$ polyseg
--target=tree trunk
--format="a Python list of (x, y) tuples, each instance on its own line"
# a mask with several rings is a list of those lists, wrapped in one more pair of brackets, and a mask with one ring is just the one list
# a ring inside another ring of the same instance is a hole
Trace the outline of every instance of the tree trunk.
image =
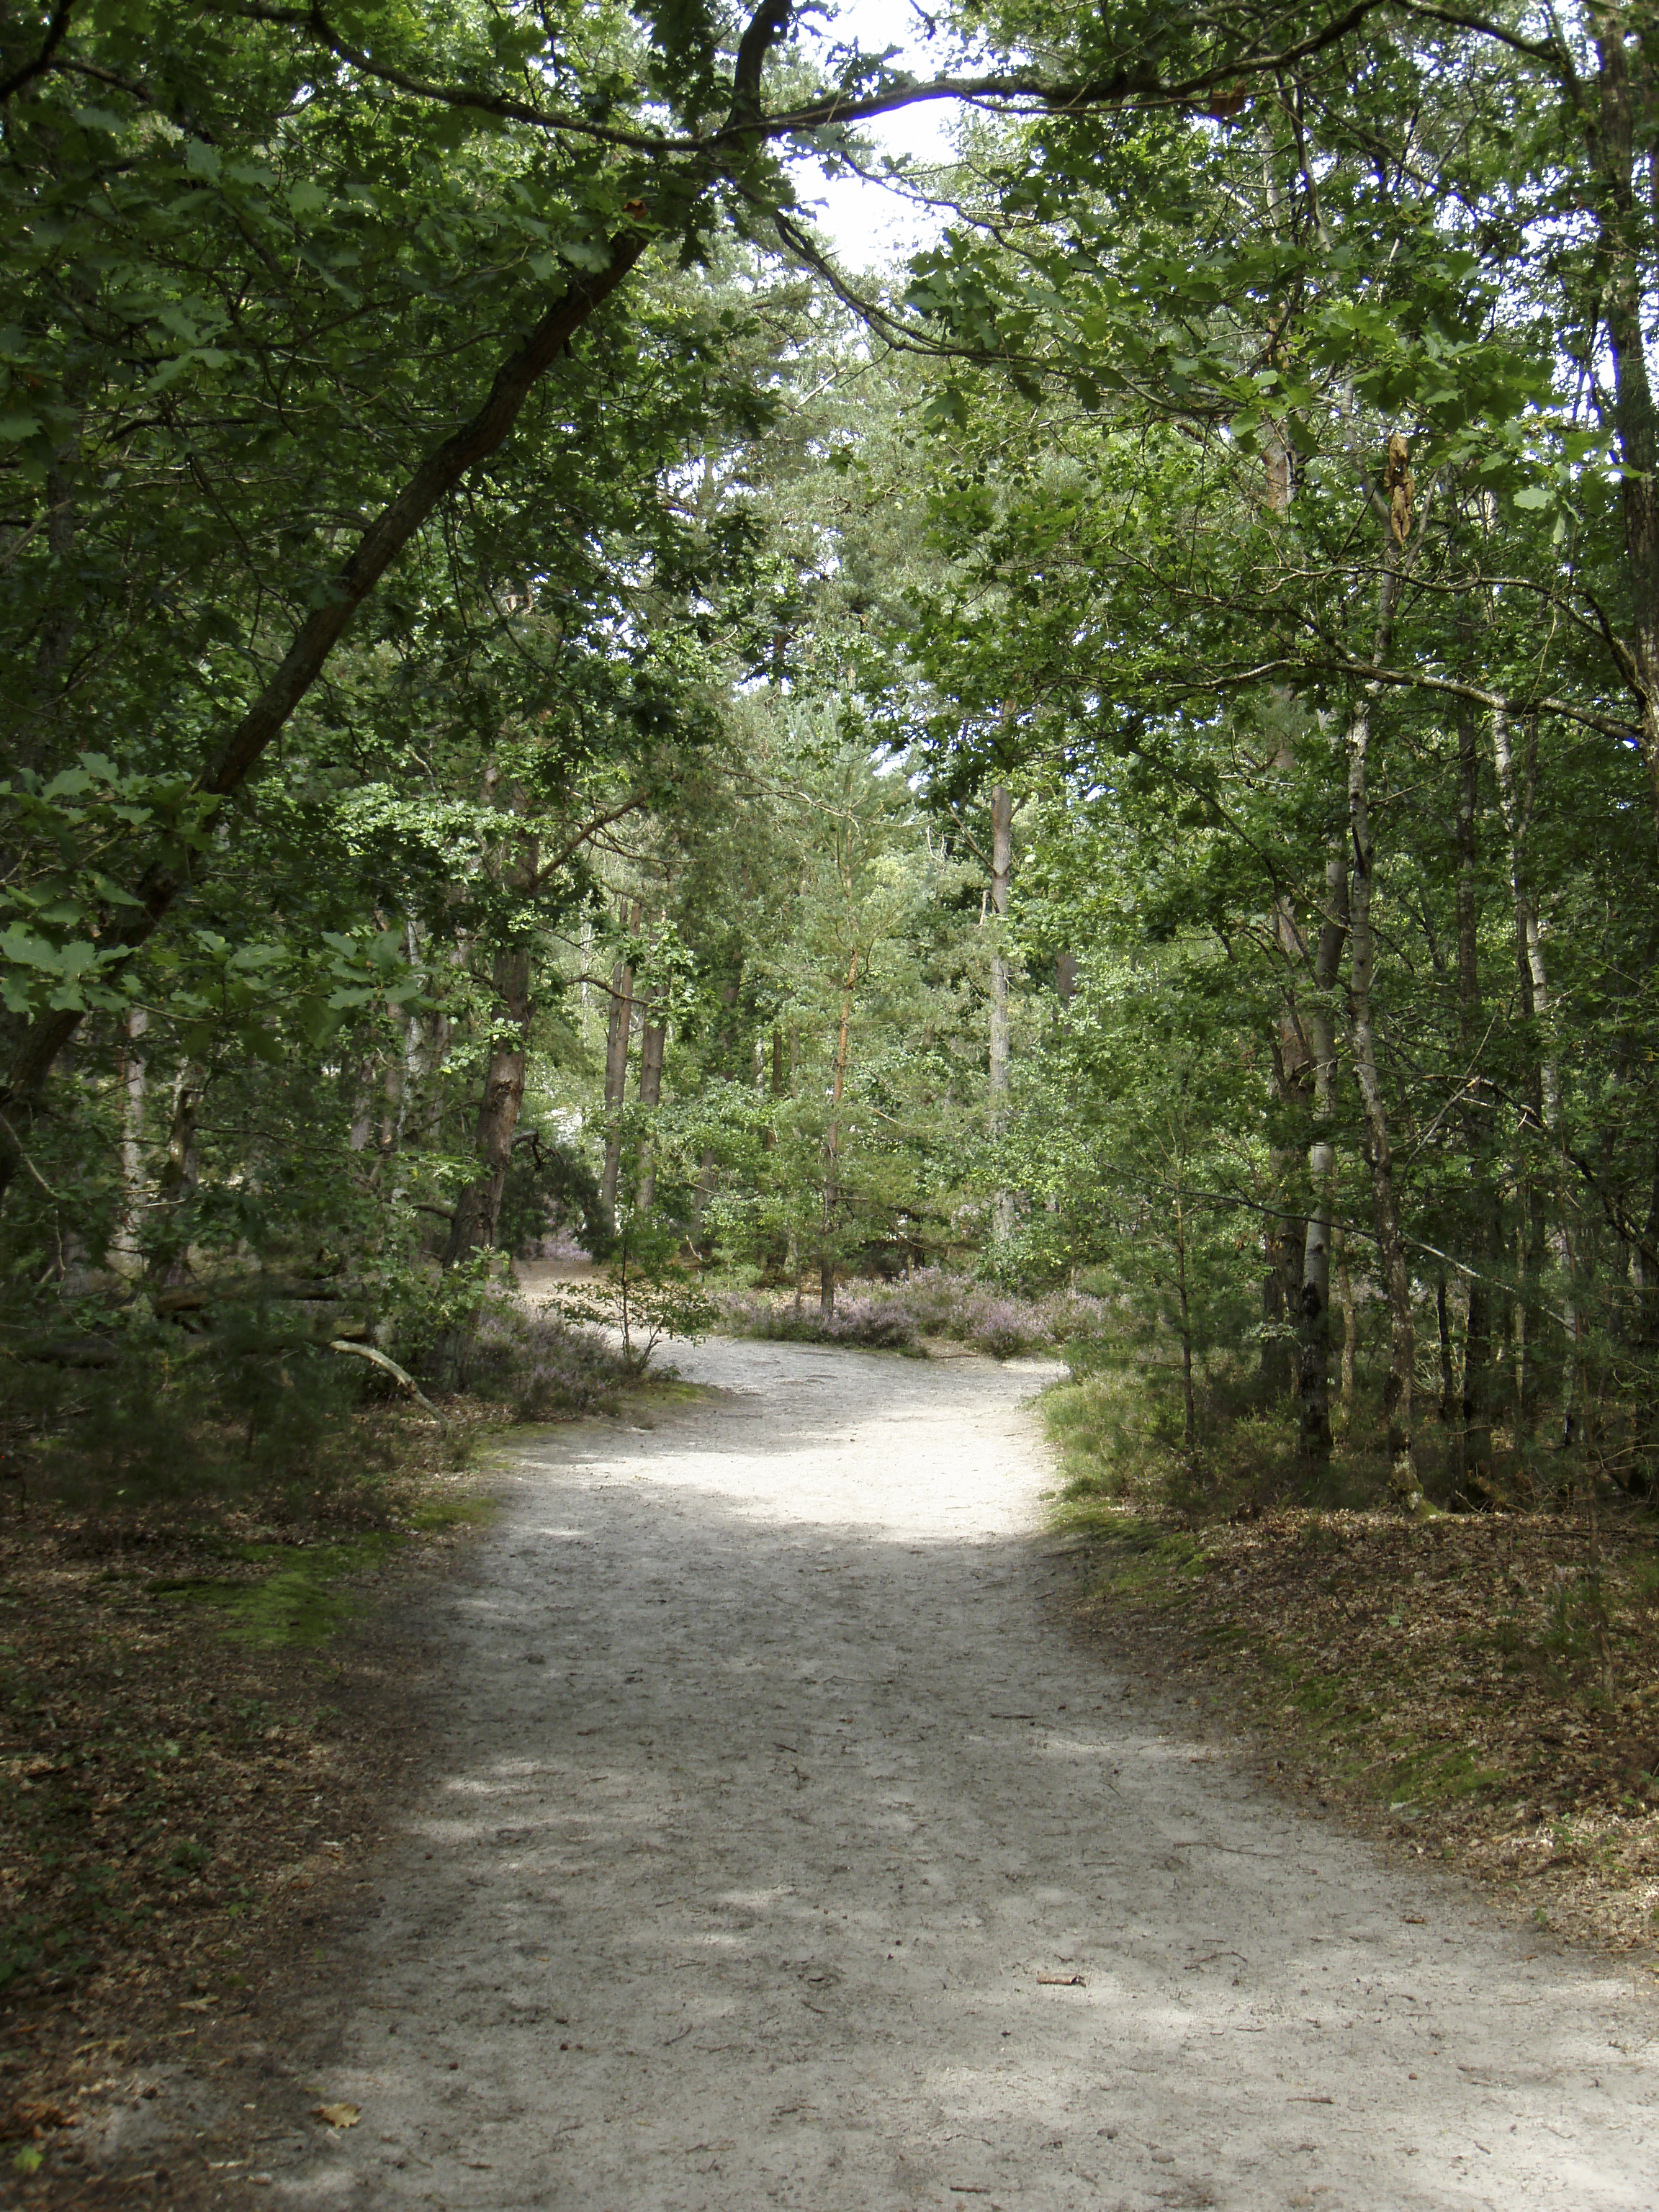
[[(995, 919), (996, 933), (990, 963), (989, 1072), (988, 1091), (990, 1131), (994, 1142), (1000, 1140), (1006, 1130), (1010, 1081), (1009, 969), (1004, 933), (1008, 910), (1012, 858), (1012, 798), (1008, 786), (998, 782), (991, 792), (992, 842), (991, 902)], [(992, 1231), (994, 1243), (1006, 1243), (1013, 1234), (1015, 1211), (1012, 1193), (1000, 1185), (994, 1198)]]
[(1184, 1208), (1179, 1191), (1175, 1202), (1175, 1223), (1182, 1383), (1183, 1421), (1183, 1450), (1190, 1470), (1196, 1462), (1196, 1419), (1192, 1331), (1188, 1276)]
[[(1300, 1364), (1296, 1340), (1300, 1326), (1308, 1223), (1290, 1208), (1301, 1187), (1298, 1151), (1281, 1139), (1270, 1143), (1268, 1180), (1273, 1206), (1264, 1234), (1265, 1278), (1261, 1370), (1275, 1395), (1297, 1394)], [(1305, 940), (1290, 899), (1275, 899), (1268, 916), (1271, 931), (1285, 962), (1280, 1004), (1272, 1037), (1273, 1092), (1281, 1123), (1304, 1121), (1312, 1105), (1313, 1060), (1293, 981), (1305, 958)], [(1276, 764), (1284, 772), (1293, 765), (1287, 744)]]
[(1545, 1188), (1522, 1160), (1522, 1214), (1528, 1218), (1526, 1285), (1522, 1357), (1516, 1364), (1522, 1388), (1516, 1411), (1524, 1435), (1530, 1407), (1539, 1395), (1542, 1364), (1536, 1348), (1542, 1334), (1542, 1311), (1536, 1287), (1547, 1248), (1561, 1280), (1567, 1332), (1560, 1364), (1560, 1419), (1563, 1443), (1572, 1442), (1574, 1373), (1577, 1334), (1574, 1254), (1565, 1218), (1567, 1175), (1565, 1156), (1560, 1071), (1553, 1039), (1553, 1012), (1529, 850), (1529, 834), (1538, 793), (1536, 720), (1528, 720), (1519, 775), (1513, 757), (1507, 715), (1500, 707), (1492, 715), (1493, 757), (1502, 815), (1509, 841), (1518, 986), (1522, 1014), (1534, 1042), (1528, 1083), (1532, 1118), (1559, 1154), (1559, 1170), (1553, 1188)]
[[(61, 679), (75, 640), (78, 619), (71, 599), (49, 607), (39, 631), (33, 673), (34, 713), (30, 737), (11, 759), (13, 769), (27, 766), (49, 775), (53, 749), (50, 725), (59, 700)], [(47, 471), (46, 487), (46, 532), (48, 549), (61, 573), (68, 571), (74, 558), (76, 536), (76, 487), (80, 455), (78, 441), (72, 440), (57, 449)], [(84, 373), (70, 372), (70, 386), (84, 386)]]
[[(178, 1216), (198, 1187), (199, 1174), (198, 1126), (204, 1072), (197, 1063), (186, 1060), (174, 1078), (167, 1141), (159, 1180), (158, 1199), (161, 1206)], [(187, 1228), (182, 1243), (176, 1227), (167, 1223), (164, 1215), (157, 1245), (146, 1273), (150, 1283), (175, 1285), (185, 1278), (188, 1252)]]
[(1355, 1402), (1358, 1336), (1357, 1305), (1352, 1284), (1346, 1232), (1336, 1231), (1338, 1268), (1338, 1297), (1343, 1320), (1343, 1339), (1340, 1363), (1340, 1399), (1346, 1428), (1351, 1423)]
[(706, 1147), (701, 1155), (697, 1180), (693, 1192), (692, 1206), (694, 1228), (700, 1232), (703, 1214), (718, 1186), (718, 1170), (713, 1150)]
[(1455, 1385), (1454, 1350), (1450, 1322), (1448, 1279), (1443, 1268), (1439, 1269), (1436, 1278), (1436, 1307), (1441, 1390), (1437, 1412), (1440, 1422), (1449, 1428), (1455, 1419), (1458, 1395)]
[(827, 1323), (833, 1316), (836, 1288), (833, 1233), (837, 1198), (837, 1176), (841, 1105), (843, 1098), (849, 1048), (851, 1012), (861, 956), (854, 950), (842, 988), (841, 1013), (832, 1080), (831, 1112), (824, 1139), (823, 1195), (819, 1269), (821, 1319)]
[(638, 1099), (648, 1117), (641, 1140), (636, 1204), (641, 1213), (649, 1215), (653, 1208), (655, 1173), (654, 1115), (660, 1101), (667, 1028), (665, 1020), (659, 1018), (664, 1010), (659, 993), (645, 1006), (642, 1018)]
[[(1296, 1393), (1300, 1399), (1305, 1444), (1310, 1407), (1304, 1391), (1304, 1370), (1310, 1367), (1304, 1299), (1311, 1238), (1316, 1273), (1327, 1260), (1328, 1223), (1322, 1236), (1288, 1210), (1300, 1179), (1296, 1150), (1278, 1140), (1269, 1147), (1269, 1192), (1273, 1206), (1264, 1235), (1263, 1334), (1260, 1363), (1262, 1377), (1276, 1395)], [(1312, 1102), (1309, 1042), (1298, 1006), (1295, 981), (1305, 961), (1306, 942), (1291, 899), (1282, 896), (1273, 900), (1268, 916), (1269, 930), (1285, 962), (1283, 999), (1273, 1039), (1273, 1090), (1281, 1120), (1301, 1120)], [(1271, 418), (1263, 425), (1262, 452), (1267, 507), (1277, 517), (1287, 517), (1296, 489), (1292, 454), (1281, 425)], [(1291, 691), (1275, 686), (1271, 694), (1281, 732), (1273, 765), (1277, 775), (1288, 778), (1295, 770), (1292, 724), (1298, 709)], [(1266, 133), (1261, 137), (1263, 180), (1271, 229), (1279, 234), (1285, 210)], [(1275, 313), (1269, 353), (1276, 358), (1285, 325)]]
[[(771, 1036), (769, 1095), (775, 1102), (787, 1095), (785, 1066), (784, 1035), (781, 1027), (775, 1025)], [(775, 1149), (777, 1142), (775, 1125), (769, 1121), (763, 1133), (763, 1148), (768, 1151)]]
[(198, 1127), (204, 1072), (196, 1063), (186, 1060), (175, 1079), (167, 1144), (160, 1183), (162, 1199), (179, 1202), (196, 1189), (199, 1176)]
[[(1331, 1137), (1321, 1127), (1310, 1147), (1309, 1169), (1313, 1202), (1305, 1232), (1300, 1303), (1298, 1383), (1303, 1450), (1311, 1459), (1328, 1457), (1332, 1442), (1329, 1410), (1330, 1273), (1336, 1158)], [(1312, 999), (1307, 1012), (1307, 1026), (1314, 1056), (1314, 1109), (1317, 1123), (1328, 1126), (1335, 1113), (1336, 1034), (1334, 999), (1349, 926), (1349, 896), (1346, 827), (1334, 823), (1327, 841), (1323, 912), (1314, 967)]]
[(1474, 1475), (1488, 1479), (1491, 1442), (1491, 1306), (1487, 1278), (1497, 1244), (1495, 1195), (1485, 1163), (1487, 1148), (1478, 1061), (1484, 1042), (1479, 959), (1478, 850), (1480, 755), (1476, 720), (1472, 707), (1460, 710), (1458, 720), (1459, 779), (1455, 830), (1458, 870), (1456, 882), (1456, 955), (1459, 1052), (1462, 1064), (1464, 1144), (1472, 1167), (1471, 1214), (1468, 1235), (1473, 1273), (1468, 1282), (1462, 1395), (1454, 1448), (1455, 1475), (1461, 1487)]
[[(1347, 729), (1348, 822), (1352, 848), (1351, 951), (1347, 998), (1351, 1056), (1363, 1108), (1381, 1269), (1390, 1317), (1390, 1364), (1382, 1395), (1392, 1487), (1402, 1510), (1415, 1515), (1425, 1510), (1413, 1443), (1413, 1389), (1416, 1343), (1409, 1270), (1401, 1226), (1389, 1122), (1379, 1073), (1373, 998), (1376, 947), (1371, 918), (1375, 860), (1370, 824), (1368, 775), (1373, 708), (1379, 688), (1373, 678), (1361, 686)], [(1386, 663), (1398, 592), (1402, 540), (1392, 513), (1384, 525), (1383, 564), (1372, 658), (1376, 666)], [(1391, 489), (1407, 482), (1405, 441), (1391, 438), (1388, 482)]]
[(147, 1010), (136, 1006), (130, 1008), (125, 1020), (125, 1040), (120, 1073), (122, 1097), (120, 1146), (122, 1204), (111, 1247), (112, 1265), (122, 1275), (136, 1276), (142, 1272), (140, 1217), (143, 1206), (143, 1142), (148, 1068), (143, 1045), (149, 1025)]
[[(1644, 751), (1656, 832), (1659, 829), (1659, 426), (1647, 354), (1647, 328), (1650, 317), (1644, 284), (1654, 252), (1654, 211), (1659, 205), (1659, 150), (1653, 146), (1651, 117), (1656, 91), (1650, 9), (1612, 5), (1589, 11), (1598, 62), (1595, 103), (1584, 103), (1586, 134), (1597, 188), (1594, 207), (1603, 283), (1599, 306), (1612, 363), (1631, 623), (1630, 668), (1640, 702)], [(1638, 158), (1649, 173), (1639, 198), (1635, 172)]]
[(444, 1257), (447, 1268), (477, 1251), (493, 1248), (501, 1199), (522, 1106), (530, 1018), (531, 951), (527, 945), (504, 947), (495, 957), (493, 972), (494, 991), (501, 1011), (492, 1040), (473, 1139), (481, 1170), (458, 1196)]
[[(470, 422), (430, 454), (367, 528), (326, 591), (313, 594), (313, 606), (276, 671), (200, 772), (195, 788), (210, 799), (223, 799), (242, 787), (319, 678), (357, 609), (439, 504), (471, 471), (497, 450), (512, 431), (531, 389), (599, 306), (623, 283), (650, 242), (647, 232), (631, 224), (608, 241), (608, 266), (594, 273), (567, 272), (565, 292), (499, 368), (486, 399)], [(32, 1116), (50, 1068), (80, 1025), (82, 1012), (67, 1010), (40, 1014), (25, 1031), (0, 1092), (0, 1200), (22, 1163), (20, 1142), (9, 1133), (15, 1118)], [(135, 887), (136, 907), (105, 933), (102, 948), (131, 954), (146, 944), (191, 879), (191, 866), (170, 849), (150, 862)]]
[[(601, 1200), (614, 1228), (623, 1140), (623, 1122), (632, 1027), (634, 971), (629, 963), (618, 960), (612, 968), (605, 1075), (606, 1145), (601, 1182)], [(636, 934), (642, 921), (642, 902), (634, 902), (630, 928)]]

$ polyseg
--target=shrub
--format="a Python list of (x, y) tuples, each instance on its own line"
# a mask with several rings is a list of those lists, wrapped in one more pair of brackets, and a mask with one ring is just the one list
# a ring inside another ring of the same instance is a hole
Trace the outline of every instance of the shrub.
[(1053, 1352), (1103, 1333), (1109, 1309), (1099, 1298), (1063, 1289), (1036, 1300), (1024, 1300), (937, 1267), (894, 1284), (862, 1285), (842, 1293), (827, 1323), (814, 1306), (775, 1304), (753, 1292), (726, 1292), (717, 1301), (722, 1325), (729, 1333), (777, 1340), (852, 1345), (870, 1348), (910, 1349), (929, 1335), (963, 1342), (999, 1360), (1033, 1352)]
[(509, 1406), (518, 1420), (540, 1420), (582, 1413), (610, 1406), (630, 1376), (623, 1357), (595, 1332), (571, 1323), (550, 1309), (535, 1309), (500, 1297), (490, 1303), (480, 1318), (468, 1362), (468, 1384), (476, 1395)]

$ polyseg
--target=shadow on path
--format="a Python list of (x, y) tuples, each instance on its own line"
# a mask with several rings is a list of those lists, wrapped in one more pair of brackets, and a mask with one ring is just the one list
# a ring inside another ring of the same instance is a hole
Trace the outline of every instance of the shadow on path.
[(516, 1459), (503, 1522), (443, 1605), (449, 1689), (443, 1759), (402, 1849), (379, 1870), (380, 1914), (357, 1940), (329, 2040), (328, 2094), (362, 2105), (360, 2126), (295, 2145), (268, 2199), (584, 2212), (744, 2212), (772, 2203), (839, 2212), (920, 2212), (920, 2207), (1653, 2206), (1645, 2013), (1620, 1983), (1497, 1930), (1467, 1891), (1381, 1868), (1368, 1850), (1263, 1796), (1224, 1759), (1141, 1713), (1045, 1614), (1055, 1563), (1036, 1535), (1045, 1461), (1024, 1399), (1042, 1370), (714, 1343), (680, 1363), (724, 1394), (644, 1433), (587, 1423)]

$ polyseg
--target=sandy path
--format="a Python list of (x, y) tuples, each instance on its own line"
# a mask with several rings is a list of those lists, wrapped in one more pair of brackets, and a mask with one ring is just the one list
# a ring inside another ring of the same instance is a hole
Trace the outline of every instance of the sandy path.
[(1041, 1378), (1028, 1370), (716, 1342), (681, 1364), (730, 1393), (635, 1433), (592, 1422), (529, 1449), (469, 1582), (447, 1595), (451, 1691), (445, 1764), (403, 1847), (378, 1869), (380, 1915), (356, 1941), (324, 2088), (362, 2106), (362, 2124), (277, 2167), (265, 2200), (580, 2212), (921, 2212), (921, 2208), (1409, 2206), (1659, 2206), (1649, 2010), (1614, 1978), (1496, 1929), (1468, 1892), (1381, 1868), (1368, 1849), (1281, 1807), (1068, 1643), (1042, 1604), (1057, 1568), (1035, 1532), (1046, 1467), (1024, 1398)]

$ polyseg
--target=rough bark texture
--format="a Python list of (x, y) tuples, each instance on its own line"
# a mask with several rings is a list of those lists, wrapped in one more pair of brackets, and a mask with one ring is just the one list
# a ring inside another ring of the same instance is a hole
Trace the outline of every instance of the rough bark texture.
[(480, 1171), (458, 1196), (443, 1262), (449, 1267), (477, 1250), (492, 1249), (503, 1188), (520, 1118), (525, 1084), (527, 1033), (531, 1013), (531, 956), (528, 945), (516, 945), (500, 951), (494, 962), (493, 983), (500, 1012), (486, 1070), (474, 1137)]
[(1340, 1228), (1335, 1237), (1337, 1265), (1338, 1301), (1343, 1321), (1343, 1337), (1340, 1360), (1340, 1400), (1345, 1420), (1351, 1419), (1355, 1403), (1357, 1382), (1358, 1311), (1352, 1277), (1347, 1237)]
[(119, 1273), (132, 1275), (141, 1271), (140, 1215), (143, 1205), (143, 1139), (149, 1070), (143, 1045), (149, 1023), (147, 1010), (136, 1006), (130, 1008), (125, 1021), (125, 1041), (121, 1066), (122, 1111), (121, 1158), (122, 1206), (111, 1247), (111, 1261)]
[[(641, 1107), (652, 1115), (659, 1104), (667, 1031), (659, 994), (646, 1004), (642, 1018), (638, 1098)], [(650, 1214), (654, 1203), (655, 1152), (653, 1127), (648, 1121), (641, 1139), (636, 1202), (641, 1213)]]

